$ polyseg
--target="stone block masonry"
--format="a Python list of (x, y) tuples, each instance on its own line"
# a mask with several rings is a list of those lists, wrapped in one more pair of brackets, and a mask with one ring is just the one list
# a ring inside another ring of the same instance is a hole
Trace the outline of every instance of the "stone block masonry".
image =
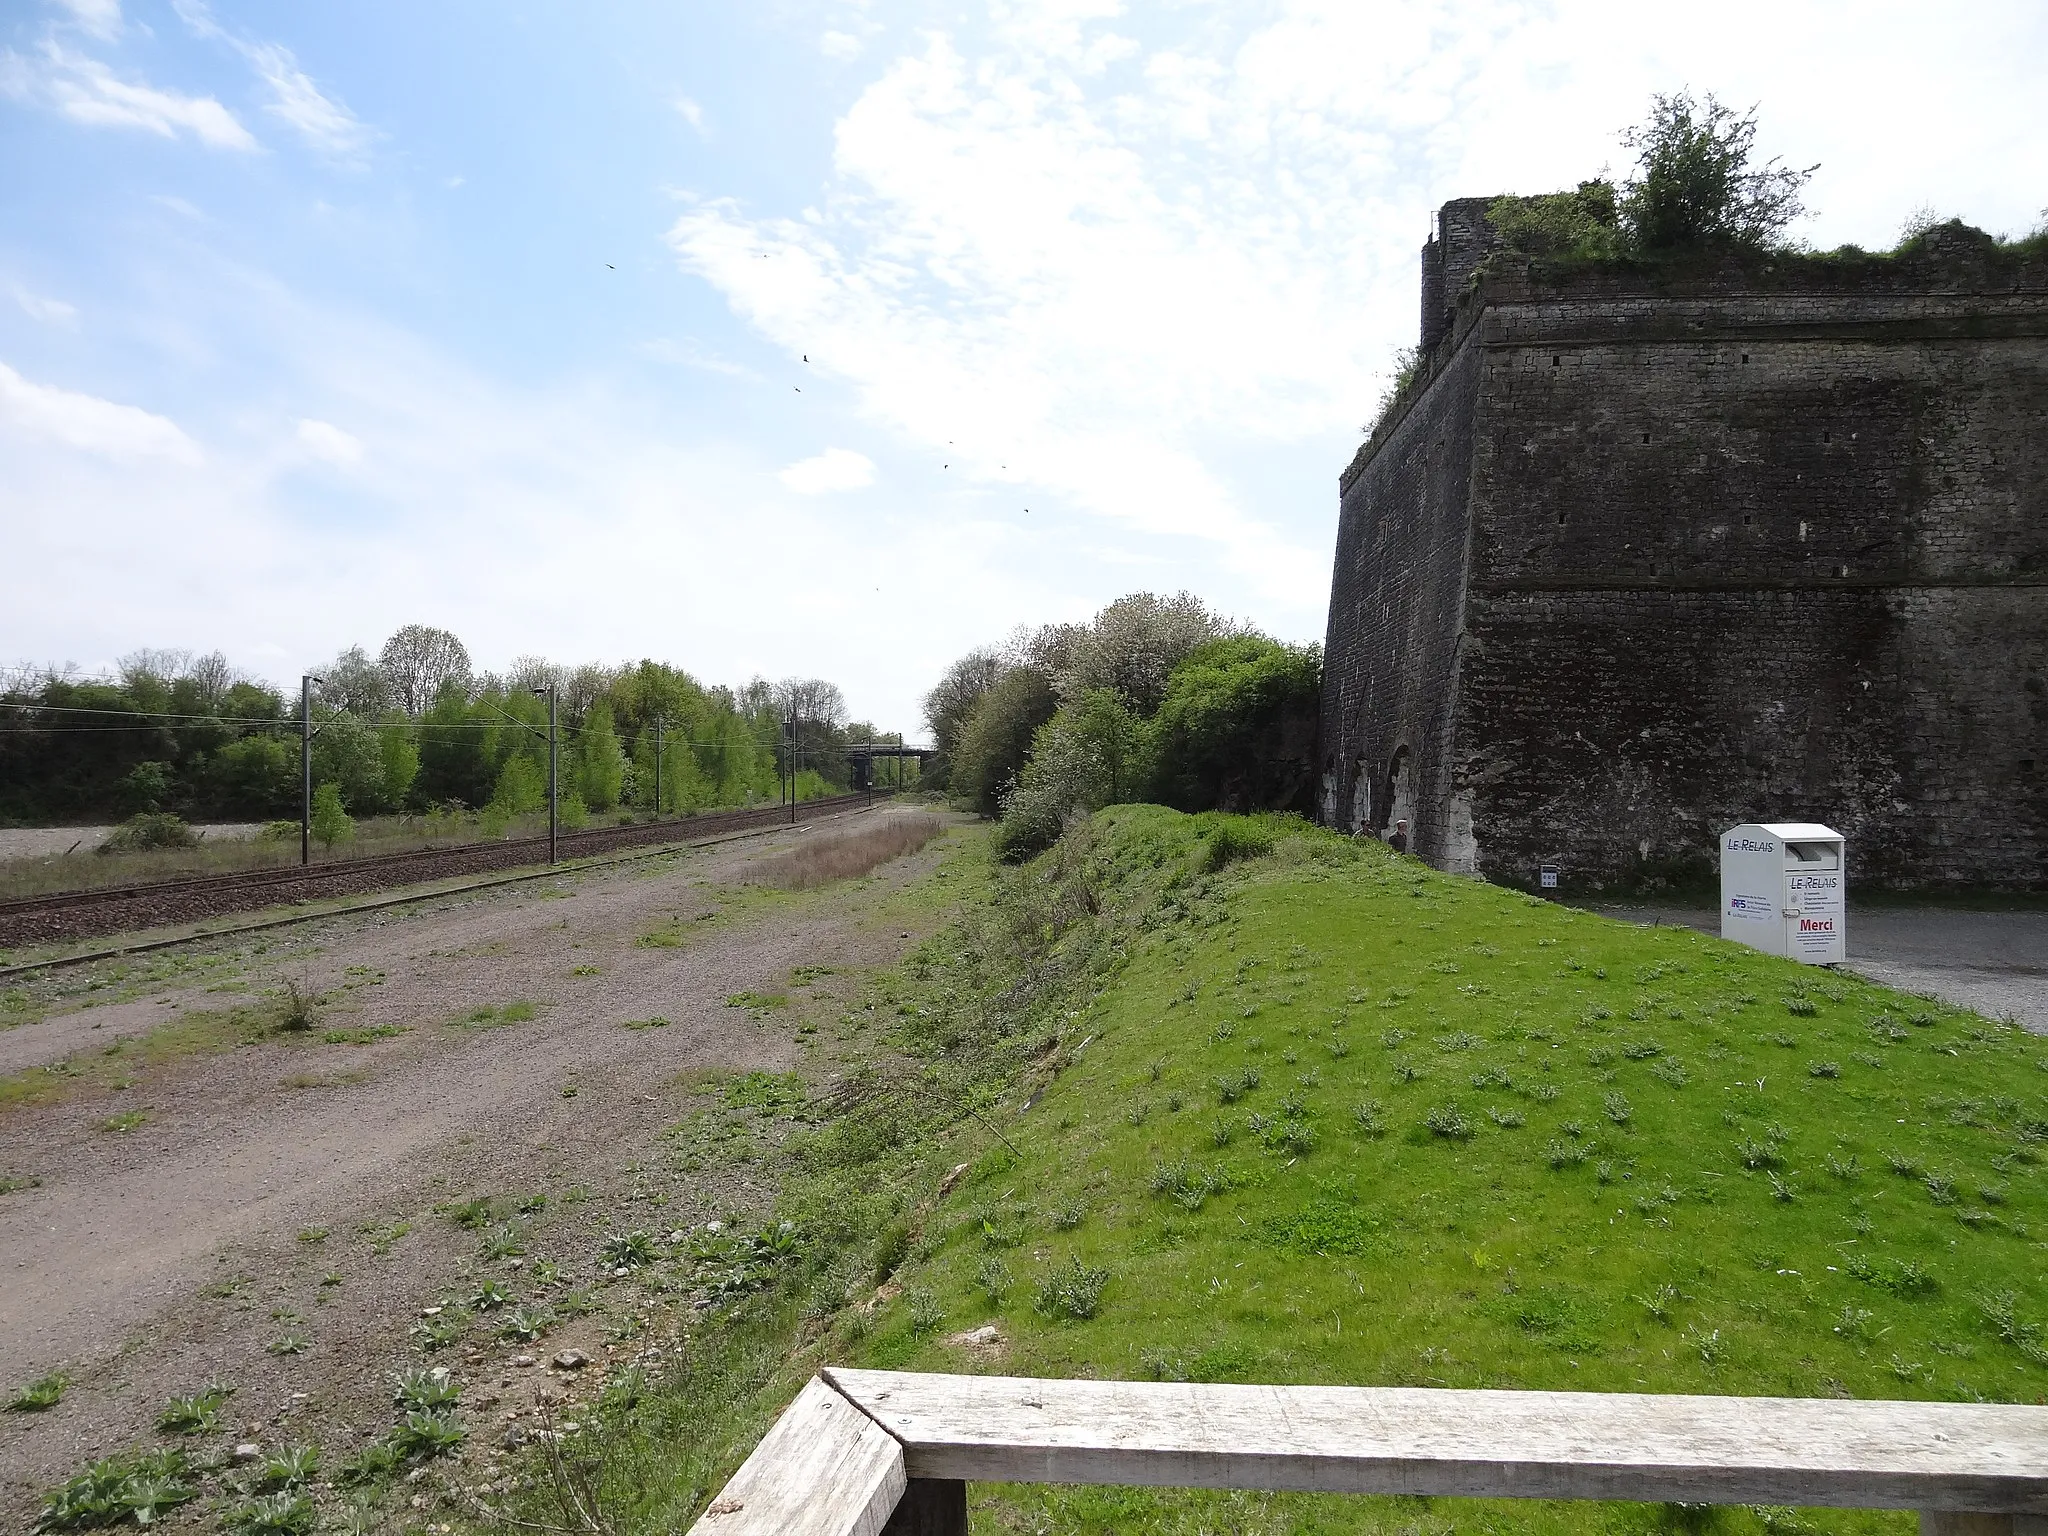
[(1720, 828), (1744, 820), (1821, 820), (1850, 836), (1853, 877), (1904, 887), (2048, 885), (2048, 266), (1952, 225), (1915, 256), (1851, 259), (1737, 257), (1679, 270), (1615, 266), (1562, 272), (1484, 262), (1483, 202), (1450, 203), (1423, 261), (1424, 383), (1345, 470), (1326, 648), (1322, 813), (1329, 824), (1379, 834), (1406, 818), (1413, 850), (1437, 865), (1531, 887), (1547, 861), (1577, 885), (1706, 878)]

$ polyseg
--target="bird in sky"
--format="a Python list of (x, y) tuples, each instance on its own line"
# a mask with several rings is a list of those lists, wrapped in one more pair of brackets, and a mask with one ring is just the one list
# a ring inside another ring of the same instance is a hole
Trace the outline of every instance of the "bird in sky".
[(606, 263), (607, 269), (610, 270), (616, 270), (614, 264)]

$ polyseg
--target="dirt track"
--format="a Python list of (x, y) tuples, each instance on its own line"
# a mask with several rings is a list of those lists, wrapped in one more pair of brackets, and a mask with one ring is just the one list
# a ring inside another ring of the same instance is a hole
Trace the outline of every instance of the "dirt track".
[[(0, 1390), (63, 1366), (77, 1383), (55, 1411), (0, 1416), (0, 1521), (29, 1516), (35, 1495), (92, 1455), (143, 1440), (162, 1401), (216, 1379), (234, 1383), (233, 1436), (321, 1440), (335, 1459), (389, 1420), (389, 1375), (410, 1362), (405, 1332), (422, 1309), (488, 1270), (517, 1280), (518, 1267), (480, 1261), (476, 1237), (433, 1210), (455, 1197), (547, 1194), (528, 1252), (561, 1260), (577, 1284), (604, 1283), (593, 1256), (606, 1230), (671, 1227), (761, 1205), (765, 1191), (709, 1185), (678, 1168), (660, 1134), (688, 1111), (708, 1070), (825, 1070), (795, 1032), (804, 1018), (833, 1018), (863, 969), (896, 958), (916, 930), (885, 899), (937, 861), (936, 849), (884, 866), (852, 901), (844, 888), (793, 898), (733, 886), (746, 865), (804, 834), (782, 833), (753, 842), (295, 930), (206, 971), (205, 987), (165, 982), (101, 1007), (69, 1006), (0, 1034), (0, 1074), (47, 1064), (196, 1011), (249, 1001), (229, 986), (272, 987), (288, 976), (330, 996), (320, 1028), (404, 1030), (360, 1044), (281, 1035), (140, 1070), (125, 1091), (92, 1085), (63, 1103), (0, 1111), (0, 1172), (42, 1181), (0, 1196)], [(447, 1359), (485, 1388), (478, 1411), (531, 1378), (506, 1375), (513, 1347), (483, 1342)], [(550, 1333), (544, 1353), (572, 1344), (602, 1357), (599, 1317)], [(532, 1003), (525, 1022), (458, 1022), (474, 1009)], [(789, 992), (789, 1006), (750, 1011), (727, 1003), (734, 994)], [(273, 1355), (264, 1346), (294, 1331), (309, 1340), (304, 1354)], [(110, 1115), (139, 1109), (149, 1118), (133, 1131), (103, 1130)], [(834, 972), (790, 986), (798, 965)], [(658, 931), (677, 948), (635, 942)], [(659, 1015), (667, 1027), (623, 1027)]]

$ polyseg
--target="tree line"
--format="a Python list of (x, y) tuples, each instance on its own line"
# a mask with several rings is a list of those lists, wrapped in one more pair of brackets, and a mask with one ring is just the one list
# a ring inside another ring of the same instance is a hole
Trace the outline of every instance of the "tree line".
[(1312, 811), (1320, 698), (1320, 646), (1289, 646), (1212, 611), (1185, 591), (1169, 598), (1138, 592), (1109, 604), (1087, 622), (1017, 630), (1004, 644), (976, 648), (954, 662), (925, 699), (925, 716), (938, 756), (926, 775), (984, 814), (1001, 818), (997, 844), (1008, 857), (1023, 857), (1052, 843), (1068, 815), (1122, 802), (1156, 801), (1182, 809)]
[[(503, 674), (476, 671), (462, 642), (448, 630), (408, 624), (372, 655), (354, 646), (320, 669), (312, 700), (314, 781), (352, 816), (471, 809), (501, 820), (544, 807), (548, 783), (547, 688), (556, 692), (561, 791), (565, 822), (619, 809), (677, 812), (774, 800), (790, 767), (801, 799), (850, 787), (848, 747), (867, 742), (900, 744), (901, 737), (849, 719), (841, 690), (823, 679), (753, 680), (738, 689), (706, 684), (666, 662), (563, 667), (539, 657), (521, 657)], [(233, 669), (222, 655), (146, 649), (124, 657), (115, 678), (85, 678), (66, 668), (23, 669), (0, 683), (0, 824), (49, 824), (168, 812), (194, 819), (256, 820), (297, 816), (301, 799), (299, 700)]]

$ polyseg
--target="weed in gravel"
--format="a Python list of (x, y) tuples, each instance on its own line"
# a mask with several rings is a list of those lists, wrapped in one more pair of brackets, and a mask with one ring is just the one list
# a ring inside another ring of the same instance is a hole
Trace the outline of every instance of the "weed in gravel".
[(297, 1491), (282, 1491), (249, 1499), (230, 1510), (227, 1519), (228, 1526), (240, 1536), (311, 1536), (317, 1525), (317, 1511), (310, 1497)]
[(312, 1245), (324, 1242), (329, 1235), (329, 1229), (323, 1226), (311, 1226), (301, 1229), (297, 1234), (297, 1241), (303, 1244)]
[(295, 980), (287, 979), (284, 985), (284, 994), (279, 1003), (277, 1027), (286, 1032), (306, 1032), (312, 1029), (316, 1021), (317, 995), (302, 988)]
[(103, 1529), (126, 1522), (147, 1526), (173, 1507), (195, 1498), (197, 1490), (188, 1479), (188, 1463), (183, 1453), (172, 1449), (112, 1456), (92, 1463), (46, 1495), (35, 1528), (39, 1532)]
[(649, 1030), (669, 1027), (671, 1022), (668, 1018), (656, 1015), (647, 1018), (623, 1021), (622, 1027), (631, 1030)]
[(554, 1313), (548, 1306), (517, 1306), (498, 1327), (496, 1336), (503, 1342), (531, 1342), (542, 1337), (557, 1319)]
[(236, 1389), (226, 1384), (212, 1383), (197, 1393), (170, 1399), (155, 1421), (157, 1429), (169, 1433), (193, 1434), (209, 1432), (218, 1426), (221, 1411)]
[(491, 1218), (491, 1202), (489, 1197), (477, 1197), (465, 1201), (449, 1203), (437, 1208), (457, 1225), (466, 1229), (475, 1229), (487, 1225)]
[(257, 1464), (254, 1479), (256, 1487), (267, 1491), (304, 1486), (312, 1480), (319, 1468), (320, 1452), (317, 1446), (310, 1444), (293, 1444), (268, 1453)]
[(430, 1412), (410, 1412), (390, 1433), (390, 1441), (404, 1459), (429, 1459), (454, 1451), (467, 1437), (467, 1429), (442, 1414)]
[(427, 1314), (413, 1325), (411, 1332), (416, 1346), (428, 1352), (458, 1343), (466, 1334), (473, 1319), (472, 1311), (460, 1305), (451, 1304), (427, 1309)]
[(70, 1382), (68, 1376), (60, 1370), (45, 1375), (21, 1388), (6, 1404), (7, 1410), (13, 1412), (39, 1412), (57, 1406)]
[(493, 1278), (482, 1281), (468, 1299), (468, 1305), (475, 1310), (486, 1312), (497, 1310), (516, 1302), (516, 1296), (499, 1280)]
[(605, 1239), (600, 1249), (600, 1259), (606, 1268), (615, 1270), (639, 1267), (653, 1262), (657, 1256), (653, 1238), (643, 1230), (636, 1229), (624, 1234), (613, 1234)]
[(266, 1352), (281, 1357), (295, 1356), (305, 1352), (310, 1346), (310, 1339), (305, 1333), (294, 1330), (289, 1330), (265, 1345)]
[(105, 1132), (124, 1133), (130, 1132), (149, 1122), (150, 1116), (147, 1111), (136, 1110), (122, 1112), (109, 1117), (101, 1123), (100, 1129)]
[(527, 1250), (528, 1234), (524, 1228), (516, 1224), (509, 1224), (499, 1227), (481, 1241), (478, 1254), (485, 1262), (523, 1256)]
[(462, 1388), (445, 1366), (407, 1371), (396, 1378), (393, 1393), (393, 1405), (405, 1413), (422, 1413), (445, 1414), (452, 1412), (461, 1402)]

